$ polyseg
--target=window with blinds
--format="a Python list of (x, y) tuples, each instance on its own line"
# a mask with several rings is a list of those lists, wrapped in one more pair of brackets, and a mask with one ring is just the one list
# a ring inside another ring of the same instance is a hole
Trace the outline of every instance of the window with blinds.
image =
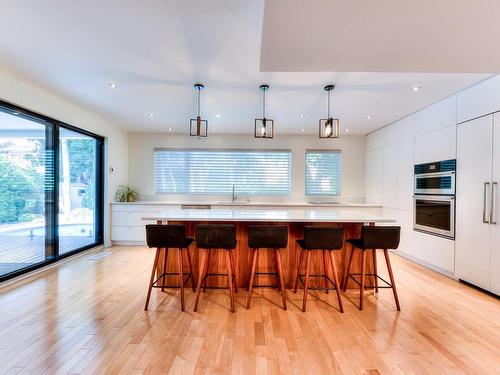
[(306, 171), (305, 176), (305, 185), (306, 195), (322, 195), (339, 196), (341, 193), (341, 169), (342, 159), (340, 150), (307, 150), (305, 164)]
[(232, 194), (233, 184), (237, 194), (260, 195), (289, 195), (291, 187), (291, 150), (219, 150), (197, 149), (184, 150), (176, 149), (154, 149), (154, 175), (155, 193), (160, 194), (204, 194), (213, 195)]

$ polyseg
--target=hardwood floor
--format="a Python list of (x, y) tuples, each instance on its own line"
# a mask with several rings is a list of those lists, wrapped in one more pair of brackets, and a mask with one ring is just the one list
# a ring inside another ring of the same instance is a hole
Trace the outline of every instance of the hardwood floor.
[[(363, 312), (356, 308), (358, 293), (350, 291), (343, 295), (345, 314), (339, 313), (335, 293), (312, 292), (307, 313), (300, 312), (302, 294), (288, 291), (288, 311), (281, 310), (281, 295), (275, 290), (255, 288), (250, 311), (245, 309), (246, 289), (240, 289), (237, 295), (236, 314), (229, 313), (227, 291), (209, 291), (200, 301), (198, 314), (193, 312), (194, 293), (186, 287), (186, 312), (180, 312), (178, 291), (168, 290), (164, 293), (157, 289), (153, 291), (148, 312), (143, 311), (154, 251), (141, 247), (113, 247), (110, 255), (98, 260), (91, 260), (86, 256), (48, 270), (31, 278), (0, 289), (0, 374), (65, 374), (69, 373), (176, 374), (228, 373), (239, 374), (267, 373), (324, 374), (500, 374), (500, 300), (444, 277), (395, 255), (391, 256), (402, 309), (397, 313), (392, 293), (389, 289), (381, 289), (377, 296), (368, 291)], [(383, 259), (379, 256), (378, 267), (380, 273), (386, 275)]]

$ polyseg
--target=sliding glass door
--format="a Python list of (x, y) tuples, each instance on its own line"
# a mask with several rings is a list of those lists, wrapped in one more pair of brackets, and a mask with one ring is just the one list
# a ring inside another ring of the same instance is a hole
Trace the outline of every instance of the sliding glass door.
[(97, 207), (97, 159), (98, 141), (92, 137), (61, 127), (59, 134), (59, 214), (58, 218), (59, 254), (65, 254), (79, 248), (93, 244), (97, 241), (98, 230)]
[(65, 255), (102, 243), (102, 208), (103, 204), (102, 179), (102, 164), (103, 140), (99, 137), (37, 114), (16, 107), (6, 103), (0, 103), (0, 281), (56, 260)]

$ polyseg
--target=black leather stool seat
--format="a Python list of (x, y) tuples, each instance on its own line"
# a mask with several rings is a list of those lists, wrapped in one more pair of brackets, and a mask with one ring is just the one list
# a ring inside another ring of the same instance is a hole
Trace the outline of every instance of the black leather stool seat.
[(196, 243), (198, 248), (211, 249), (234, 249), (236, 246), (236, 228), (234, 224), (198, 224), (196, 227)]
[(153, 248), (153, 247), (160, 248), (187, 248), (194, 240), (194, 239), (186, 237), (186, 226), (182, 224), (171, 224), (167, 225), (157, 224), (146, 225), (146, 242), (148, 247)]
[(304, 239), (297, 240), (297, 242), (303, 250), (314, 250), (318, 249), (325, 250), (337, 250), (343, 248), (343, 227), (311, 226), (304, 226)]
[(288, 230), (287, 226), (275, 226), (253, 225), (249, 225), (248, 230), (248, 248), (286, 248), (288, 243)]
[(396, 226), (363, 226), (361, 230), (361, 238), (357, 239), (349, 239), (347, 241), (356, 247), (363, 250), (370, 249), (397, 249), (400, 241), (400, 227)]

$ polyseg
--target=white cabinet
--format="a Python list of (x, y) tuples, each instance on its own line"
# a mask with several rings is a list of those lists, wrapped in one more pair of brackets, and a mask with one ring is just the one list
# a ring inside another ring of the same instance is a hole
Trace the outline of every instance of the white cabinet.
[(456, 115), (457, 105), (457, 96), (452, 96), (434, 104), (416, 113), (415, 135), (418, 136), (444, 128), (456, 125), (457, 113)]
[(456, 155), (456, 126), (453, 125), (415, 138), (415, 164), (420, 164), (433, 162), (442, 160), (455, 159)]
[(385, 145), (389, 145), (410, 139), (413, 139), (415, 135), (415, 115), (410, 115), (390, 125), (385, 128)]
[(413, 256), (418, 259), (423, 261), (442, 270), (448, 271), (452, 275), (455, 268), (455, 241), (448, 239), (430, 235), (421, 232), (413, 231)]
[[(495, 225), (490, 224), (490, 213), (492, 189), (493, 153), (493, 116), (489, 115), (459, 125), (457, 131), (457, 183), (456, 200), (457, 204), (456, 229), (456, 276), (459, 278), (485, 289), (490, 290), (491, 282), (492, 248), (498, 246), (492, 243), (492, 239), (498, 229)], [(500, 143), (494, 147), (500, 147)]]
[(500, 296), (500, 186), (500, 114), (497, 113), (494, 118), (494, 126), (493, 135), (494, 139), (493, 146), (493, 166), (492, 181), (495, 185), (492, 186), (493, 197), (492, 202), (493, 204), (491, 208), (493, 208), (492, 221), (496, 223), (491, 225), (492, 234), (491, 263), (490, 290)]
[(366, 152), (366, 172), (365, 174), (366, 178), (365, 184), (366, 189), (366, 197), (367, 201), (381, 203), (383, 199), (383, 195), (384, 165), (384, 149), (382, 148), (372, 150)]
[(457, 122), (459, 123), (492, 113), (500, 110), (500, 76), (496, 76), (471, 87), (457, 94)]
[(392, 208), (396, 208), (397, 204), (398, 172), (398, 146), (394, 144), (384, 148), (383, 181), (383, 198), (382, 202), (384, 207)]
[(382, 129), (376, 131), (368, 135), (366, 141), (367, 142), (367, 146), (366, 146), (368, 151), (383, 147), (385, 146), (385, 133), (386, 129), (382, 127)]
[(414, 165), (414, 139), (408, 140), (398, 144), (398, 154), (397, 158), (398, 168), (398, 179), (397, 184), (398, 188), (397, 199), (397, 208), (400, 209), (410, 211), (413, 209), (413, 191), (414, 179), (413, 175)]

